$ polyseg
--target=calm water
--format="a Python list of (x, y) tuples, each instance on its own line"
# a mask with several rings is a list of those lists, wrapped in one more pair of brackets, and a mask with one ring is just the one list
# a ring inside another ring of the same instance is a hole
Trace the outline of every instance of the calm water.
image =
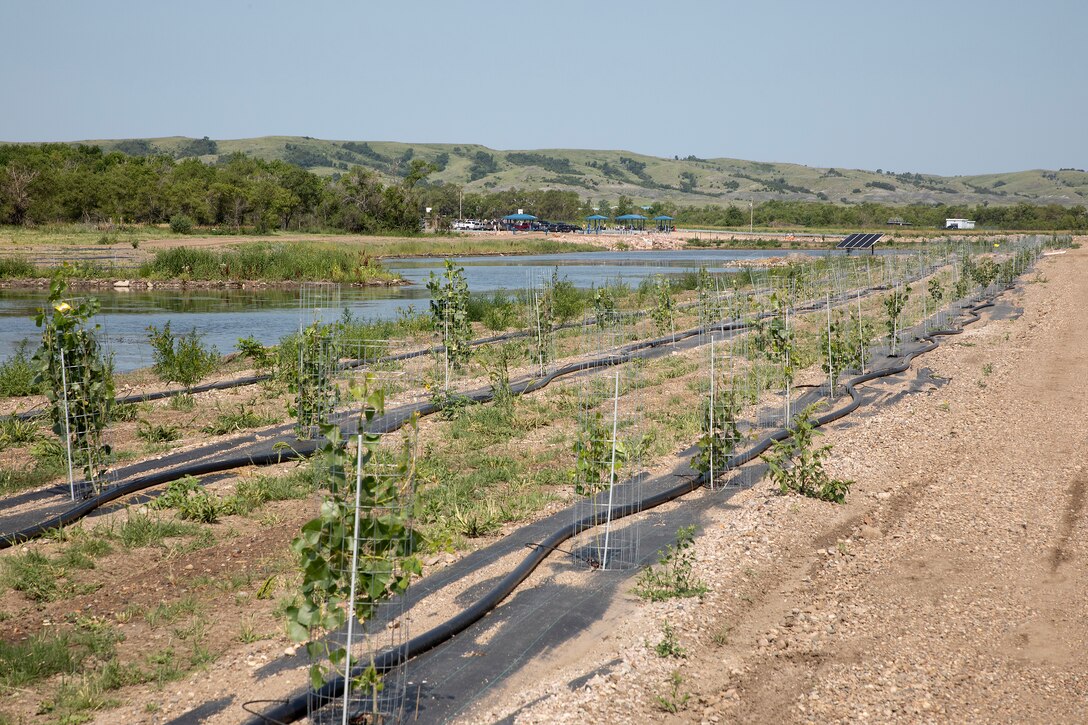
[[(96, 319), (104, 330), (118, 370), (128, 370), (152, 364), (146, 330), (149, 324), (160, 327), (170, 320), (173, 331), (181, 333), (195, 328), (223, 353), (233, 350), (239, 337), (251, 336), (269, 345), (299, 328), (299, 292), (279, 290), (157, 290), (149, 292), (96, 291), (102, 309)], [(470, 291), (519, 290), (550, 275), (553, 267), (580, 289), (620, 279), (632, 286), (655, 274), (679, 274), (700, 269), (701, 265), (718, 272), (735, 270), (734, 261), (784, 255), (783, 250), (686, 250), (642, 252), (593, 252), (556, 255), (521, 255), (454, 258), (464, 269)], [(445, 265), (443, 259), (386, 259), (383, 264), (413, 284), (394, 288), (340, 289), (341, 307), (364, 319), (389, 319), (411, 304), (417, 311), (426, 310), (429, 297), (425, 284), (431, 271), (441, 273)], [(29, 339), (33, 349), (41, 333), (30, 318), (48, 299), (45, 291), (0, 291), (0, 359), (8, 358), (22, 339)], [(795, 253), (822, 256), (829, 252), (821, 250)]]

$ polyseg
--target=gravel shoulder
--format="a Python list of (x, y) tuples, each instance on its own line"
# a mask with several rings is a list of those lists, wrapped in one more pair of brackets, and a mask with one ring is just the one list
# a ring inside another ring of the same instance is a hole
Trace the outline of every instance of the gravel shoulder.
[[(618, 603), (608, 632), (594, 630), (512, 677), (464, 718), (471, 722), (891, 722), (1088, 722), (1088, 620), (1088, 544), (1086, 438), (1082, 426), (1088, 412), (1088, 378), (1083, 374), (1088, 342), (1088, 322), (1078, 308), (1088, 301), (1088, 249), (1044, 258), (1012, 298), (1024, 311), (1017, 319), (979, 321), (919, 360), (899, 384), (910, 391), (891, 405), (865, 410), (830, 428), (822, 440), (833, 445), (832, 473), (857, 481), (845, 506), (776, 495), (767, 480), (733, 497), (713, 515), (696, 540), (698, 570), (711, 590), (702, 598), (645, 605), (629, 593)], [(654, 652), (667, 621), (685, 656), (661, 658)]]

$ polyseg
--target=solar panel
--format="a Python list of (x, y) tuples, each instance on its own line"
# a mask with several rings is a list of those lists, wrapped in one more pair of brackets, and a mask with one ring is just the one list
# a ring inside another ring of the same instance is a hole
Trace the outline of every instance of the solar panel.
[(855, 233), (849, 235), (839, 242), (836, 246), (836, 248), (841, 249), (845, 249), (850, 248), (850, 245), (854, 242), (856, 238), (863, 235)]
[(853, 233), (846, 237), (836, 245), (836, 249), (845, 249), (849, 250), (858, 249), (870, 249), (876, 244), (878, 240), (884, 236), (883, 233), (870, 234), (862, 233)]

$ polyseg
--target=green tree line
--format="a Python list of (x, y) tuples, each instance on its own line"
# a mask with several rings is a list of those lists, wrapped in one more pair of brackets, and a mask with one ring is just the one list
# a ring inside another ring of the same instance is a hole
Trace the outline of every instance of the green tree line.
[[(202, 226), (263, 232), (279, 229), (415, 233), (426, 208), (439, 218), (497, 219), (520, 208), (542, 219), (580, 222), (595, 212), (610, 217), (637, 211), (649, 217), (667, 213), (681, 226), (745, 227), (750, 222), (748, 205), (724, 204), (681, 206), (662, 200), (642, 208), (626, 195), (613, 199), (581, 197), (577, 192), (547, 189), (468, 191), (455, 184), (431, 183), (427, 177), (436, 167), (406, 153), (398, 162), (397, 180), (390, 184), (372, 170), (355, 165), (343, 174), (325, 178), (284, 160), (267, 161), (240, 154), (217, 157), (216, 163), (149, 152), (150, 146), (131, 149), (135, 153), (107, 152), (96, 146), (60, 144), (0, 145), (0, 223), (17, 225), (68, 222), (162, 223), (181, 216)], [(946, 218), (971, 218), (983, 227), (1001, 229), (1088, 230), (1088, 213), (1083, 205), (920, 205), (892, 206), (869, 202), (854, 204), (771, 200), (754, 205), (751, 220), (759, 226), (791, 225), (820, 228), (861, 228), (882, 226), (893, 217), (922, 228), (941, 227)], [(212, 140), (194, 141), (196, 151), (214, 151)]]
[(296, 165), (235, 154), (209, 165), (196, 158), (178, 159), (162, 154), (135, 156), (83, 144), (0, 145), (0, 223), (20, 225), (65, 222), (162, 223), (180, 215), (190, 218), (200, 225), (254, 230), (335, 228), (355, 232), (418, 232), (421, 204), (417, 186), (433, 168), (419, 160), (412, 160), (404, 177), (390, 185), (372, 171), (357, 166), (336, 179), (320, 177)]

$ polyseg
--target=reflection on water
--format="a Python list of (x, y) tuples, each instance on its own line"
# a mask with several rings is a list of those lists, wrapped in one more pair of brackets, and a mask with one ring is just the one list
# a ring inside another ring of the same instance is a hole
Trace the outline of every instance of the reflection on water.
[[(152, 364), (145, 331), (150, 324), (160, 327), (170, 320), (175, 331), (186, 332), (194, 327), (223, 353), (233, 350), (239, 337), (251, 336), (269, 345), (299, 328), (298, 290), (265, 289), (261, 290), (212, 290), (94, 291), (102, 306), (96, 321), (103, 327), (118, 370), (124, 371)], [(734, 261), (779, 256), (788, 253), (780, 250), (687, 250), (650, 252), (594, 252), (557, 255), (520, 255), (454, 258), (464, 268), (470, 291), (519, 290), (551, 274), (552, 266), (577, 287), (585, 288), (620, 279), (635, 287), (642, 279), (655, 274), (680, 274), (704, 267), (720, 272), (735, 270)], [(425, 284), (430, 272), (444, 269), (442, 258), (385, 259), (384, 265), (413, 284), (389, 288), (341, 288), (341, 306), (363, 319), (389, 319), (411, 304), (417, 311), (426, 310), (429, 297)], [(1, 290), (0, 295), (0, 359), (7, 359), (22, 338), (36, 342), (40, 335), (31, 318), (47, 299), (47, 290)], [(829, 253), (822, 250), (796, 253), (819, 256)]]

